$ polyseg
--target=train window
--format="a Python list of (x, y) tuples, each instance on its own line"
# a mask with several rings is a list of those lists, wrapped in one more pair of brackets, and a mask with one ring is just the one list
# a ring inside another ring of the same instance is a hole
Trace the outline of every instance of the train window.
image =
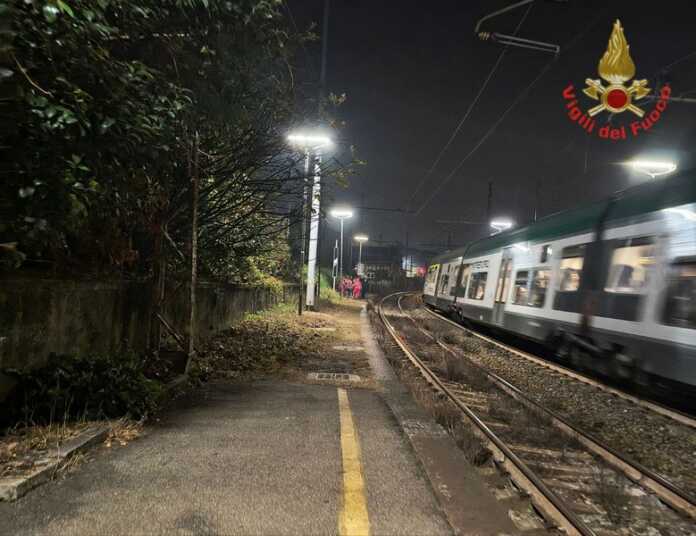
[(452, 296), (456, 296), (458, 287), (459, 287), (461, 278), (462, 268), (460, 264), (456, 269), (454, 275), (453, 282), (454, 280), (453, 284), (449, 290), (449, 294)]
[(470, 275), (471, 271), (471, 265), (463, 265), (461, 272), (461, 279), (459, 284), (456, 296), (464, 296), (465, 294)]
[(543, 307), (545, 300), (546, 292), (550, 279), (550, 270), (546, 269), (535, 269), (531, 280), (528, 305), (534, 307)]
[(467, 296), (469, 299), (482, 300), (484, 299), (487, 276), (487, 272), (478, 272), (470, 275), (470, 282)]
[(647, 287), (655, 262), (655, 247), (650, 239), (640, 238), (625, 241), (615, 248), (613, 252), (607, 281), (604, 291), (614, 293), (640, 293)]
[(696, 261), (682, 262), (673, 264), (668, 275), (668, 287), (663, 320), (663, 324), (692, 329), (696, 329)]
[(513, 293), (513, 304), (527, 305), (529, 292), (528, 286), (529, 284), (529, 272), (525, 270), (526, 271), (518, 271), (516, 274)]
[(560, 267), (559, 290), (562, 292), (574, 292), (579, 290), (581, 274), (584, 265), (585, 245), (581, 245), (564, 248), (561, 257)]
[(441, 282), (441, 286), (439, 294), (444, 294), (448, 286), (449, 280), (449, 275), (445, 273), (442, 277)]
[(550, 245), (543, 245), (542, 248), (540, 258), (540, 262), (543, 263), (547, 263), (549, 259), (552, 255), (552, 249)]
[(513, 293), (513, 304), (535, 307), (543, 307), (551, 273), (550, 269), (544, 268), (537, 268), (539, 269), (518, 271), (516, 275)]

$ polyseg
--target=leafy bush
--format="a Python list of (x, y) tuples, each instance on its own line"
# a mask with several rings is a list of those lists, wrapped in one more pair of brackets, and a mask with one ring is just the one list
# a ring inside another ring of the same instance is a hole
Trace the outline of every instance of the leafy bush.
[(8, 412), (3, 418), (16, 422), (43, 424), (64, 420), (87, 418), (117, 417), (125, 415), (141, 417), (154, 409), (162, 388), (160, 383), (147, 378), (145, 374), (145, 359), (131, 352), (115, 355), (63, 356), (53, 355), (43, 367), (28, 371), (9, 370), (3, 371), (17, 378), (18, 386), (7, 404)]

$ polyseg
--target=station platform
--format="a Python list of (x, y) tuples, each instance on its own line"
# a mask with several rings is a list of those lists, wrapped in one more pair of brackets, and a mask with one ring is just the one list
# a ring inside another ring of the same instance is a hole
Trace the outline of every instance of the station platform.
[[(344, 329), (352, 347), (337, 345), (337, 353), (350, 351), (356, 371), (368, 380), (363, 387), (284, 378), (265, 379), (248, 384), (229, 382), (214, 383), (179, 401), (142, 438), (125, 448), (102, 452), (68, 477), (41, 487), (16, 503), (0, 504), (0, 534), (195, 534), (246, 535), (400, 534), (419, 535), (470, 534), (512, 534), (517, 532), (504, 507), (493, 497), (447, 435), (415, 407), (397, 381), (373, 340), (364, 309), (356, 305), (333, 316), (337, 335)], [(329, 369), (333, 356), (326, 356)]]

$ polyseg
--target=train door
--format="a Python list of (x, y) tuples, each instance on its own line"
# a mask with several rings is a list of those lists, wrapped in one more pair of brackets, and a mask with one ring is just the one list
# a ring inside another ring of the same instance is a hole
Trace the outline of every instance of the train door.
[(449, 286), (451, 263), (446, 264), (442, 264), (439, 274), (436, 290), (435, 296), (439, 298), (440, 297), (447, 297), (447, 291)]
[(493, 323), (497, 325), (503, 326), (505, 305), (509, 292), (512, 268), (512, 260), (511, 248), (503, 249), (503, 251), (500, 268), (498, 273), (498, 277), (495, 295), (495, 299), (493, 309)]

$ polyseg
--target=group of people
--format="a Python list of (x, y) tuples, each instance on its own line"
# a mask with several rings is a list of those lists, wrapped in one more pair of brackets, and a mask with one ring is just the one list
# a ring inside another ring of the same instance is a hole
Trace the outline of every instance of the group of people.
[(339, 292), (341, 296), (356, 299), (362, 298), (363, 285), (361, 279), (357, 276), (353, 278), (346, 276), (339, 282), (338, 286)]

